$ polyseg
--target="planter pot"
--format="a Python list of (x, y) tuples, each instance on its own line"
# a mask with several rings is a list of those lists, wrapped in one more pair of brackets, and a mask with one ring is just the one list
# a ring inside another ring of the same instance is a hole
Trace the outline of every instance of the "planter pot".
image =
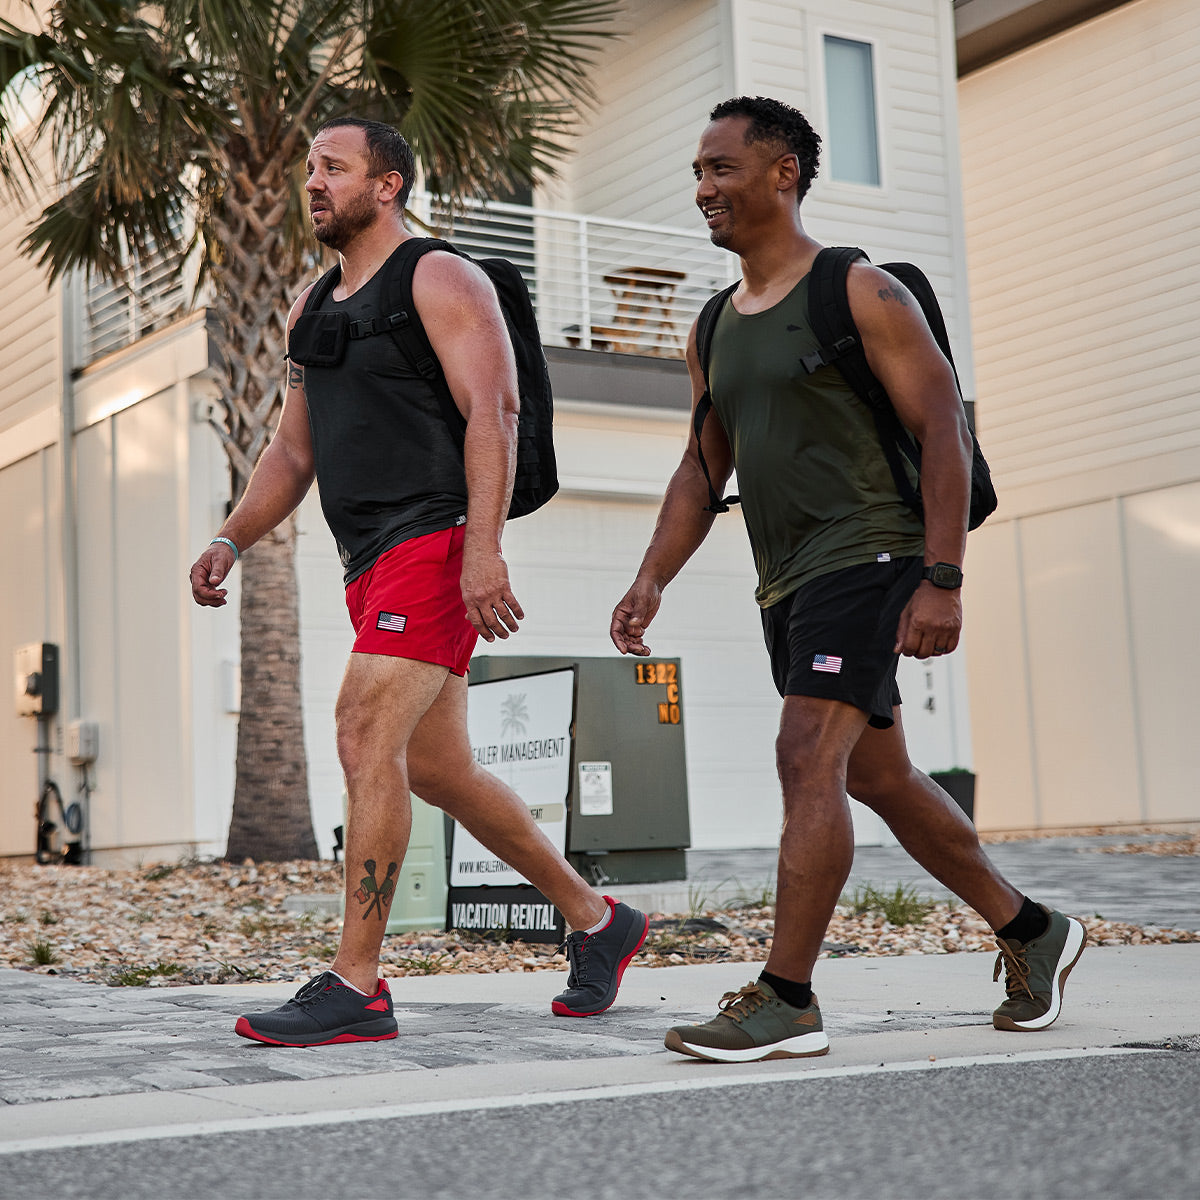
[(973, 772), (954, 771), (952, 772), (932, 772), (929, 777), (953, 798), (969, 819), (973, 821), (975, 785), (976, 777)]

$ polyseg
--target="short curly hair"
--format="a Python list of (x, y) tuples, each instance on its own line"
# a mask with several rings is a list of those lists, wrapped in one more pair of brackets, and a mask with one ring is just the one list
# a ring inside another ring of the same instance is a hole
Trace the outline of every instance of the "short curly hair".
[(743, 116), (749, 120), (745, 135), (746, 144), (766, 143), (778, 148), (781, 154), (791, 153), (797, 157), (799, 168), (797, 203), (803, 200), (817, 174), (820, 155), (821, 138), (801, 112), (788, 104), (768, 97), (748, 97), (742, 96), (724, 101), (714, 107), (709, 115), (711, 121)]

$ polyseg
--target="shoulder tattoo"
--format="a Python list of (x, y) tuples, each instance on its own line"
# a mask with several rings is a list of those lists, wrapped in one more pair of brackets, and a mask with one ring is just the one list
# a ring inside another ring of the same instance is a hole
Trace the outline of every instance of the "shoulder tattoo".
[(908, 307), (909, 303), (908, 293), (898, 284), (894, 286), (887, 286), (879, 289), (877, 293), (879, 300), (886, 302), (893, 299), (898, 302), (903, 306)]

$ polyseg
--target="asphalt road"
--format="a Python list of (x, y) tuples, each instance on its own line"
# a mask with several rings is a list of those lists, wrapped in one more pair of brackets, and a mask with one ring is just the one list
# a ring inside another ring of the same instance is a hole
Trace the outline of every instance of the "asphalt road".
[(252, 1200), (349, 1194), (428, 1199), (529, 1200), (575, 1196), (606, 1200), (714, 1200), (751, 1195), (875, 1200), (1082, 1197), (1094, 1200), (1194, 1200), (1200, 1185), (1196, 1098), (1200, 1093), (1200, 1054), (1159, 1050), (1018, 1061), (816, 1070), (788, 1079), (726, 1085), (704, 1065), (681, 1064), (679, 1085), (597, 1099), (549, 1098), (390, 1117), (359, 1112), (336, 1124), (304, 1124), (17, 1154), (0, 1160), (0, 1187), (6, 1196), (155, 1198), (216, 1196)]

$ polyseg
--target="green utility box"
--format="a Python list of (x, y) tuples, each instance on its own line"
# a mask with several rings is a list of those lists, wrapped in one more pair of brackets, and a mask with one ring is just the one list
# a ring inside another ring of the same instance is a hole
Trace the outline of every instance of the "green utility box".
[(690, 845), (690, 836), (682, 698), (682, 673), (679, 659), (616, 657), (566, 657), (478, 655), (471, 662), (469, 680), (475, 684), (568, 668), (576, 669), (574, 740), (569, 803), (567, 857), (584, 878), (598, 886), (686, 879), (685, 851)]

